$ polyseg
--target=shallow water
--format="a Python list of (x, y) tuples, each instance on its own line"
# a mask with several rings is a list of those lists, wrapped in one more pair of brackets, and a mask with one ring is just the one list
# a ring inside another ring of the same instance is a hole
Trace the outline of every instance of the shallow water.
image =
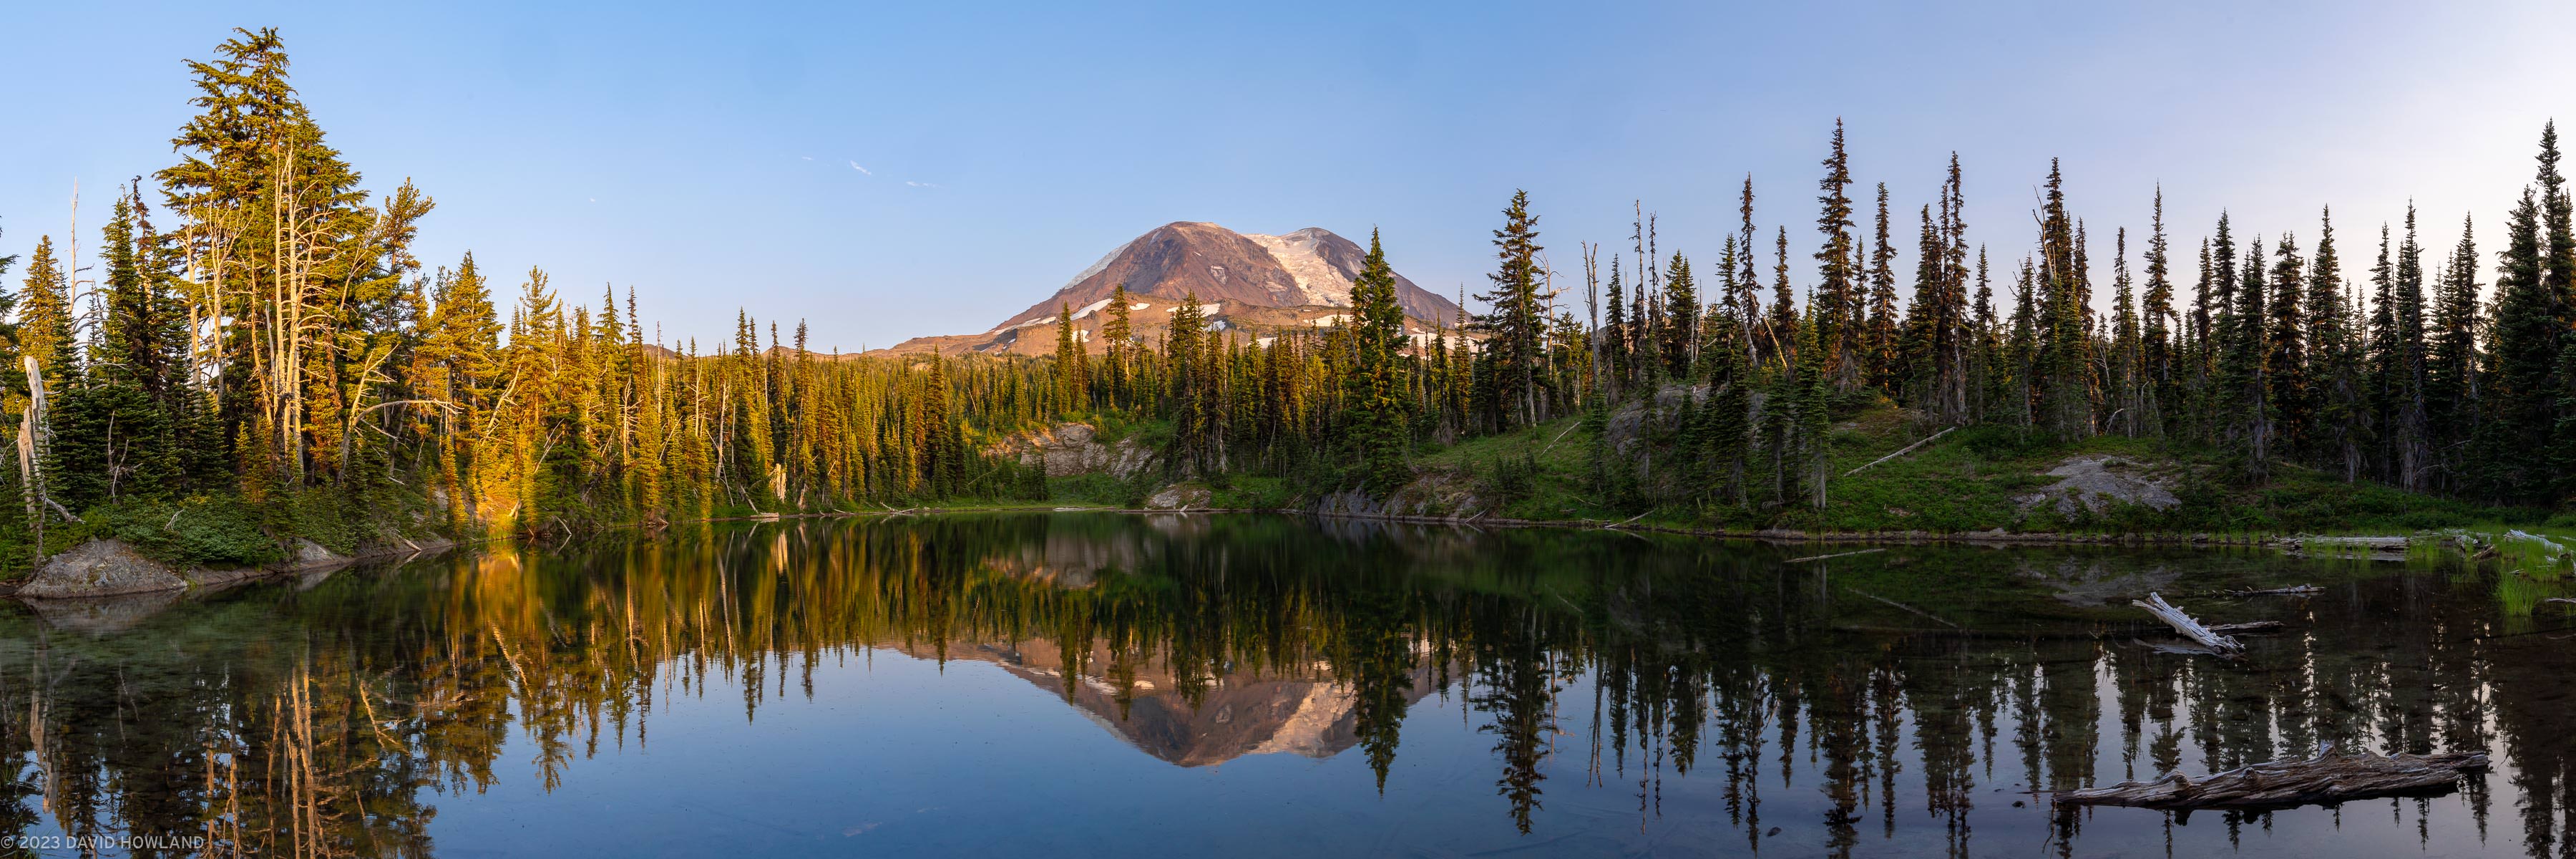
[[(0, 834), (50, 855), (76, 835), (125, 853), (141, 835), (270, 855), (1199, 855), (2532, 856), (2576, 856), (2576, 618), (2534, 585), (2464, 570), (2211, 552), (1913, 547), (1790, 564), (1829, 551), (1586, 531), (1386, 526), (1268, 516), (990, 515), (765, 525), (471, 553), (173, 602), (156, 600), (0, 613), (0, 752), (19, 762), (0, 807)], [(2047, 791), (2308, 754), (2322, 742), (2377, 751), (2489, 750), (2495, 769), (2451, 794), (2249, 814), (2050, 810)], [(2155, 589), (2210, 621), (2286, 620), (2239, 665), (2154, 648), (2169, 639), (2124, 600)], [(2314, 599), (2211, 597), (2216, 589), (2322, 584)]]

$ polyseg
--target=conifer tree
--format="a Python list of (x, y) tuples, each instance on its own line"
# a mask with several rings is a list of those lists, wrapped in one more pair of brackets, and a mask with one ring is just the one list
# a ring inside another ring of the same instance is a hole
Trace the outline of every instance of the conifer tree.
[(2309, 286), (2305, 273), (2305, 261), (2300, 257), (2294, 237), (2285, 232), (2276, 243), (2275, 260), (2270, 277), (2265, 363), (2266, 397), (2271, 410), (2273, 444), (2279, 449), (2294, 456), (2305, 450), (2307, 430), (2315, 409), (2309, 376), (2306, 331), (2310, 321), (2301, 306), (2303, 294)]
[(1628, 385), (1631, 372), (1630, 326), (1626, 306), (1626, 295), (1622, 278), (1622, 260), (1614, 253), (1607, 289), (1607, 319), (1600, 335), (1604, 340), (1605, 360), (1614, 392)]
[(1499, 267), (1491, 276), (1493, 291), (1480, 296), (1492, 310), (1478, 319), (1478, 327), (1489, 334), (1484, 350), (1496, 363), (1497, 414), (1506, 415), (1506, 426), (1526, 425), (1546, 419), (1540, 408), (1541, 333), (1545, 322), (1539, 303), (1539, 272), (1536, 216), (1529, 211), (1526, 191), (1516, 191), (1504, 211), (1505, 225), (1493, 233)]
[(1056, 372), (1055, 412), (1063, 416), (1080, 412), (1085, 406), (1084, 385), (1083, 348), (1079, 340), (1069, 304), (1061, 302), (1056, 316), (1057, 338), (1053, 359)]
[(1661, 349), (1666, 374), (1675, 379), (1693, 379), (1693, 365), (1698, 349), (1698, 333), (1700, 329), (1698, 290), (1688, 260), (1677, 252), (1671, 256), (1664, 277), (1664, 293), (1668, 302), (1670, 323), (1667, 327)]
[(2163, 411), (2165, 404), (2180, 402), (2174, 368), (2176, 315), (2172, 282), (2170, 278), (2169, 246), (2163, 221), (2161, 186), (2155, 193), (2148, 243), (2143, 258), (2146, 279), (2142, 300), (2140, 359), (2141, 372), (2146, 376), (2147, 410), (2140, 423), (2153, 432), (2164, 432)]
[(41, 236), (30, 258), (25, 278), (18, 296), (17, 334), (19, 354), (34, 359), (37, 366), (49, 376), (67, 375), (77, 347), (72, 338), (69, 286), (60, 264), (56, 259), (50, 236)]
[(1743, 183), (1739, 203), (1740, 226), (1737, 238), (1737, 270), (1735, 275), (1736, 293), (1731, 297), (1751, 350), (1751, 359), (1757, 364), (1766, 356), (1778, 350), (1778, 342), (1762, 311), (1759, 294), (1760, 282), (1756, 267), (1756, 233), (1753, 219), (1754, 195), (1751, 177), (1748, 173)]
[(2401, 487), (2420, 490), (2427, 485), (2432, 455), (2427, 431), (2429, 406), (2425, 399), (2426, 346), (2424, 285), (2416, 213), (2410, 203), (2405, 220), (2405, 234), (2398, 251), (2392, 291), (2397, 343), (2397, 390), (2395, 394), (2395, 416), (2389, 435), (2395, 446), (2397, 481)]
[(2078, 226), (2065, 208), (2062, 176), (2054, 160), (2044, 190), (2037, 275), (2039, 326), (2032, 383), (2036, 386), (2047, 428), (2062, 437), (2078, 437), (2090, 433), (2093, 423), (2092, 394), (2094, 383), (2087, 339), (2089, 306)]
[(2477, 281), (2479, 266), (2472, 220), (2464, 216), (2462, 235), (2434, 288), (2431, 330), (2428, 335), (2425, 381), (2428, 440), (2433, 448), (2436, 481), (2456, 490), (2466, 463), (2457, 451), (2472, 442), (2475, 433), (2476, 343), (2479, 285)]
[[(1885, 183), (1877, 184), (1875, 243), (1871, 251), (1864, 363), (1869, 383), (1883, 390), (1895, 388), (1897, 371), (1896, 361), (1899, 321), (1897, 315), (1893, 263), (1895, 251), (1890, 238), (1889, 193)], [(1920, 264), (1924, 267), (1939, 270), (1937, 260), (1927, 255)]]
[(2329, 210), (2322, 211), (2319, 242), (2309, 267), (2307, 344), (2310, 362), (2309, 380), (2317, 386), (2315, 426), (2311, 433), (2319, 462), (2342, 472), (2346, 481), (2358, 480), (2364, 467), (2368, 409), (2359, 336), (2350, 322), (2355, 314), (2346, 298)]
[(1180, 305), (1173, 309), (1164, 344), (1164, 362), (1168, 370), (1168, 391), (1165, 399), (1176, 407), (1175, 438), (1181, 458), (1202, 470), (1213, 461), (1212, 435), (1215, 427), (1214, 416), (1206, 407), (1202, 389), (1213, 387), (1212, 381), (1204, 378), (1215, 369), (1208, 365), (1202, 339), (1212, 339), (1204, 332), (1205, 322), (1202, 308), (1193, 290), (1186, 293)]
[(1838, 388), (1849, 389), (1860, 382), (1856, 334), (1846, 322), (1856, 304), (1862, 274), (1854, 268), (1853, 204), (1845, 189), (1852, 181), (1848, 165), (1843, 125), (1838, 117), (1828, 157), (1824, 160), (1825, 174), (1820, 181), (1818, 229), (1825, 239), (1814, 257), (1818, 263), (1819, 280), (1812, 296), (1809, 324), (1819, 326), (1814, 338), (1817, 347), (1827, 351), (1822, 366)]
[(1131, 313), (1133, 301), (1123, 281), (1114, 285), (1106, 318), (1100, 330), (1103, 347), (1103, 379), (1111, 401), (1118, 406), (1134, 406), (1134, 399), (1129, 392), (1135, 343)]
[(1788, 247), (1785, 227), (1779, 227), (1775, 234), (1775, 263), (1773, 271), (1773, 297), (1771, 311), (1770, 337), (1778, 344), (1774, 359), (1784, 367), (1793, 361), (1798, 341), (1796, 336), (1800, 319), (1789, 276)]
[(1396, 281), (1376, 230), (1372, 230), (1371, 244), (1352, 287), (1354, 364), (1345, 376), (1346, 402), (1353, 411), (1349, 440), (1357, 455), (1364, 483), (1374, 490), (1387, 492), (1402, 484), (1407, 476), (1404, 461), (1409, 421), (1401, 396), (1400, 357), (1405, 338), (1402, 332), (1404, 317), (1398, 301)]
[(2141, 328), (2126, 253), (2126, 234), (2124, 228), (2115, 232), (2113, 339), (2109, 353), (2107, 378), (2116, 393), (2113, 413), (2119, 417), (2111, 426), (2112, 430), (2135, 436), (2142, 432), (2146, 410)]

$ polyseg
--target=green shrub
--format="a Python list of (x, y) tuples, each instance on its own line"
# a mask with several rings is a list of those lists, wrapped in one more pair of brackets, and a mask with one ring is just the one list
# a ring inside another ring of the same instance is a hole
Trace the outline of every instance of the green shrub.
[(94, 536), (113, 537), (129, 544), (148, 557), (173, 564), (224, 568), (262, 565), (284, 559), (284, 552), (263, 528), (263, 511), (232, 497), (194, 497), (180, 502), (115, 504), (93, 509), (88, 517)]

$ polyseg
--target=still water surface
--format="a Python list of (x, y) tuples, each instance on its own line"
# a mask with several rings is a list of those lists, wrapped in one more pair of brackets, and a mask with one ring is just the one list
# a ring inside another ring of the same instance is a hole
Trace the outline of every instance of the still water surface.
[[(198, 836), (218, 855), (315, 856), (1144, 856), (1632, 856), (2576, 856), (2576, 621), (2548, 587), (2465, 570), (2206, 552), (1915, 547), (1791, 564), (1823, 550), (1579, 531), (1487, 531), (1246, 516), (991, 515), (757, 525), (465, 554), (234, 590), (208, 599), (0, 609), (0, 752), (16, 761), (0, 831), (39, 848), (62, 836)], [(2489, 750), (2496, 768), (2454, 794), (2252, 814), (2101, 809), (2055, 815), (2044, 792), (2306, 754), (2325, 741), (2377, 751)], [(2125, 600), (2152, 588), (2213, 621), (2287, 620), (2240, 665), (2169, 652)], [(2323, 584), (2318, 598), (2221, 598), (2211, 590)]]

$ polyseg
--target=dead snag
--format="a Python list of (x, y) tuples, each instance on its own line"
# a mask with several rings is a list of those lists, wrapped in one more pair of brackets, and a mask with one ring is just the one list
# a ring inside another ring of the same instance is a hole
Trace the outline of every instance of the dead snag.
[(2401, 795), (2448, 792), (2463, 775), (2487, 769), (2488, 757), (2480, 752), (2385, 756), (2369, 754), (2338, 755), (2328, 751), (2310, 759), (2258, 763), (2195, 780), (2177, 771), (2151, 782), (2125, 782), (2114, 785), (2059, 793), (2053, 799), (2062, 805), (2109, 805), (2172, 810), (2281, 808)]

